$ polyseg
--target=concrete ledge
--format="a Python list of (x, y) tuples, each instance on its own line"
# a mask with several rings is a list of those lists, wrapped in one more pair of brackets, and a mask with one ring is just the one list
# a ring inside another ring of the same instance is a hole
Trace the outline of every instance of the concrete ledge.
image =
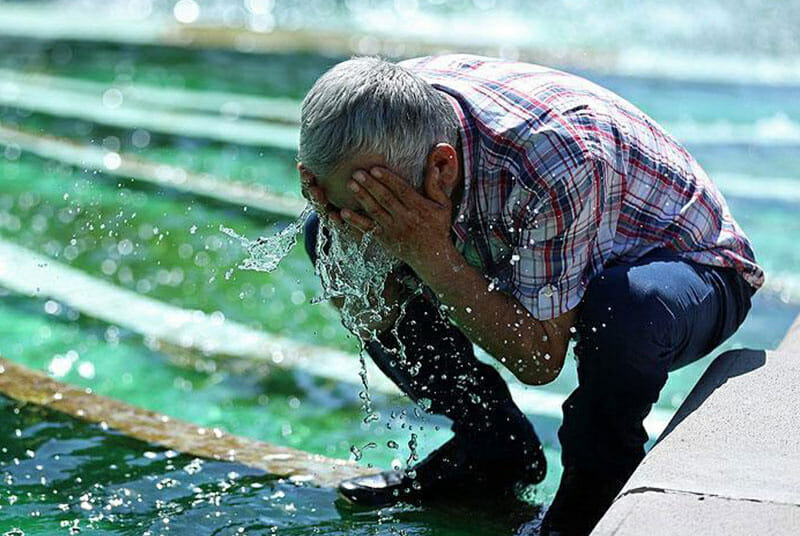
[(750, 535), (755, 534), (800, 535), (800, 358), (800, 319), (776, 352), (747, 350), (730, 351), (721, 355), (712, 363), (594, 531), (593, 536), (618, 535)]
[(794, 505), (755, 502), (723, 498), (707, 495), (650, 490), (630, 493), (620, 497), (592, 534), (603, 534), (649, 536), (702, 535), (749, 536), (767, 534), (796, 534), (800, 525), (800, 508)]

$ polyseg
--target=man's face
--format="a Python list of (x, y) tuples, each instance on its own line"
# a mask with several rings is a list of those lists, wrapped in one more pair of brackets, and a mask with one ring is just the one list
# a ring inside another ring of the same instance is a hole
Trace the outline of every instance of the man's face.
[(386, 166), (386, 160), (381, 155), (361, 155), (342, 163), (331, 176), (316, 178), (317, 184), (325, 192), (330, 210), (339, 210), (346, 208), (358, 213), (364, 212), (354, 196), (353, 192), (346, 187), (356, 170), (369, 170), (375, 166)]
[[(369, 237), (359, 238), (347, 224), (342, 226), (327, 218), (321, 218), (320, 236), (324, 236), (324, 242), (318, 241), (316, 270), (320, 276), (325, 297), (342, 299), (340, 309), (345, 326), (352, 332), (361, 336), (369, 332), (374, 321), (389, 313), (381, 296), (387, 276), (398, 266), (398, 261), (388, 253), (378, 240)], [(383, 157), (370, 155), (352, 159), (340, 165), (330, 177), (315, 177), (316, 186), (324, 191), (327, 204), (323, 209), (331, 213), (346, 208), (358, 213), (364, 212), (347, 185), (356, 170), (368, 170), (375, 166), (386, 166)]]

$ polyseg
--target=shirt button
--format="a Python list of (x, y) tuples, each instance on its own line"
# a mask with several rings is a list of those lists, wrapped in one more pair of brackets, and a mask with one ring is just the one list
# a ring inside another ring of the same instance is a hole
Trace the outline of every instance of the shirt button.
[(542, 287), (540, 291), (541, 295), (547, 298), (551, 298), (555, 293), (555, 289), (553, 285), (547, 284)]

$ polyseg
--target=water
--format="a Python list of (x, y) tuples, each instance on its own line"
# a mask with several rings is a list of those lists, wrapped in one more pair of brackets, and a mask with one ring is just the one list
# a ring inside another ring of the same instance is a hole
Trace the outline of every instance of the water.
[[(399, 305), (394, 305), (384, 295), (384, 288), (391, 273), (399, 267), (399, 262), (386, 252), (375, 238), (369, 233), (358, 235), (344, 227), (333, 225), (323, 215), (320, 219), (315, 252), (315, 272), (320, 278), (323, 293), (310, 301), (315, 304), (328, 299), (334, 302), (341, 315), (342, 325), (359, 340), (360, 379), (363, 390), (359, 392), (364, 414), (363, 423), (368, 425), (381, 419), (373, 410), (366, 363), (366, 343), (380, 343), (378, 326), (391, 321), (394, 307), (399, 310), (391, 330), (395, 336), (410, 299), (422, 291), (421, 285), (415, 281), (415, 291), (404, 297), (398, 295)], [(297, 237), (312, 209), (310, 203), (296, 220), (273, 235), (250, 240), (221, 225), (221, 231), (240, 242), (248, 256), (238, 268), (268, 273), (274, 271), (296, 244)], [(350, 451), (356, 461), (362, 460), (364, 449), (377, 447), (376, 442), (370, 442), (360, 448), (352, 444)], [(411, 433), (409, 462), (416, 459), (416, 434)], [(400, 363), (406, 362), (405, 347), (402, 343), (395, 352)]]
[(10, 433), (0, 449), (0, 471), (3, 477), (0, 498), (0, 525), (4, 532), (16, 528), (27, 535), (82, 534), (218, 535), (331, 534), (375, 535), (379, 534), (450, 535), (510, 534), (514, 524), (536, 515), (533, 510), (505, 511), (503, 516), (481, 513), (465, 516), (465, 507), (450, 506), (441, 511), (404, 507), (361, 513), (338, 510), (333, 490), (308, 487), (270, 478), (253, 469), (230, 463), (196, 459), (138, 441), (94, 425), (86, 424), (35, 406), (22, 406), (0, 396), (0, 411)]
[[(305, 208), (297, 219), (273, 235), (251, 240), (239, 235), (233, 230), (220, 225), (220, 231), (238, 241), (249, 255), (238, 268), (244, 270), (251, 270), (263, 272), (273, 272), (282, 260), (287, 256), (297, 243), (297, 235), (301, 233), (305, 221), (311, 212), (310, 205)], [(232, 272), (226, 272), (226, 279), (229, 279)]]
[[(54, 413), (0, 399), (0, 529), (19, 527), (27, 534), (67, 534), (76, 519), (85, 533), (114, 534), (236, 533), (243, 526), (251, 534), (288, 534), (513, 534), (514, 527), (536, 515), (535, 508), (505, 515), (475, 507), (460, 510), (405, 508), (377, 513), (354, 514), (337, 511), (332, 492), (279, 483), (240, 466), (204, 461), (195, 474), (193, 460)], [(236, 270), (243, 258), (242, 247), (219, 230), (221, 224), (246, 237), (267, 236), (289, 223), (269, 215), (68, 166), (0, 147), (0, 236), (120, 286), (188, 309), (198, 309), (278, 334), (355, 353), (361, 348), (330, 303), (309, 304), (325, 293), (301, 247), (294, 247), (271, 273)], [(65, 306), (0, 292), (0, 354), (33, 368), (49, 371), (63, 381), (202, 425), (340, 458), (361, 456), (361, 463), (383, 468), (407, 466), (449, 438), (446, 420), (415, 412), (412, 403), (371, 392), (369, 413), (354, 384), (336, 384), (304, 373), (252, 366), (235, 370), (211, 357), (192, 360), (152, 347), (137, 334), (87, 318)], [(718, 183), (769, 275), (767, 288), (757, 295), (749, 320), (726, 346), (774, 347), (800, 309), (800, 252), (793, 246), (800, 229), (797, 215), (800, 177), (795, 130), (800, 123), (798, 86), (685, 81), (680, 68), (653, 79), (585, 70), (583, 74), (619, 93), (674, 130)], [(254, 56), (233, 53), (0, 38), (0, 66), (101, 81), (133, 81), (167, 87), (215, 90), (300, 99), (319, 74), (339, 58), (311, 54)], [(292, 152), (148, 132), (146, 139), (135, 131), (0, 107), (0, 122), (102, 146), (225, 178), (267, 185), (273, 190), (300, 198)], [(777, 62), (793, 54), (794, 39), (779, 45), (782, 24), (793, 28), (792, 17), (751, 17), (771, 9), (765, 2), (745, 9), (705, 1), (703, 10), (742, 11), (732, 19), (743, 48), (754, 39), (746, 30), (754, 19), (774, 30), (754, 50), (778, 49)], [(531, 417), (545, 444), (551, 471), (532, 502), (547, 502), (559, 480), (557, 419), (537, 414)], [(658, 404), (663, 410), (679, 406), (708, 359), (673, 374)], [(615, 37), (611, 49), (633, 39), (655, 50), (674, 39), (680, 24), (667, 24), (645, 44), (634, 29)], [(690, 32), (678, 40), (677, 50), (725, 54), (724, 34), (704, 48)], [(566, 395), (576, 383), (572, 359), (559, 379), (543, 389)], [(563, 32), (581, 2), (560, 12), (551, 32)], [(572, 31), (571, 39), (602, 48), (598, 34)], [(476, 6), (465, 8), (465, 18), (486, 15)], [(143, 502), (128, 503), (123, 487)], [(370, 24), (369, 9), (357, 24)], [(531, 33), (544, 43), (547, 34)], [(379, 421), (363, 423), (373, 413)], [(424, 16), (427, 2), (417, 3)], [(684, 8), (666, 7), (679, 15)], [(592, 17), (577, 19), (588, 26)]]

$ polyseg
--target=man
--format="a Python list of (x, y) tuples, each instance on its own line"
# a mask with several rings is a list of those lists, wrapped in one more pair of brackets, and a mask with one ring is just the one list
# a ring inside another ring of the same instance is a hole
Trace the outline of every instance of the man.
[(475, 359), (471, 343), (478, 344), (526, 384), (541, 385), (554, 380), (562, 368), (570, 339), (575, 338), (579, 385), (563, 405), (564, 419), (559, 433), (564, 471), (561, 483), (542, 525), (544, 534), (588, 534), (642, 458), (647, 435), (642, 424), (671, 371), (705, 355), (735, 332), (750, 308), (750, 298), (764, 280), (747, 238), (733, 219), (721, 194), (686, 150), (650, 118), (622, 98), (579, 77), (535, 65), (464, 55), (412, 59), (395, 65), (375, 58), (356, 58), (337, 65), (320, 78), (303, 102), (299, 158), (303, 191), (318, 211), (306, 224), (306, 245), (315, 260), (320, 228), (367, 233), (404, 265), (387, 281), (385, 295), (391, 303), (404, 300), (403, 276), (419, 279), (428, 292), (412, 297), (403, 315), (393, 314), (373, 326), (378, 338), (365, 344), (376, 364), (413, 399), (429, 401), (430, 411), (451, 417), (455, 437), (409, 471), (392, 471), (342, 482), (339, 493), (355, 503), (375, 506), (469, 492), (487, 493), (542, 481), (546, 464), (538, 438), (495, 369)]

